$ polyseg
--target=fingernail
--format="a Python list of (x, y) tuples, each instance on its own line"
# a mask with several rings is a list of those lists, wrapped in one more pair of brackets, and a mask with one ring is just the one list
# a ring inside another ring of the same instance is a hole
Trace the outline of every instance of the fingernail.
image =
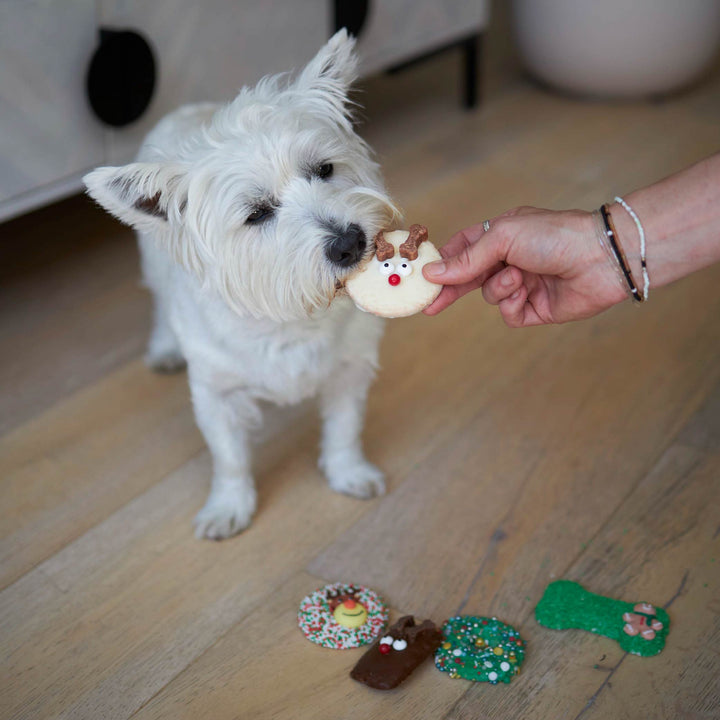
[(511, 294), (509, 299), (511, 300), (515, 300), (520, 296), (521, 292), (520, 290), (516, 290), (512, 295)]
[(513, 277), (513, 273), (511, 269), (506, 269), (502, 275), (501, 281), (502, 285), (507, 287), (512, 285), (514, 281)]
[(424, 270), (427, 275), (436, 276), (442, 275), (445, 271), (446, 267), (444, 262), (440, 261), (436, 261), (428, 264), (424, 267)]

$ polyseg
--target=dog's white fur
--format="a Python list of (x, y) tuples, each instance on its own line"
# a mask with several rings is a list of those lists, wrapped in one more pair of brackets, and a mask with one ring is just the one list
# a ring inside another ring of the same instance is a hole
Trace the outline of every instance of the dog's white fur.
[[(365, 499), (384, 492), (383, 474), (363, 457), (361, 438), (366, 398), (376, 366), (383, 321), (359, 311), (337, 290), (352, 269), (332, 263), (325, 251), (335, 229), (358, 225), (367, 237), (366, 257), (372, 253), (372, 237), (399, 219), (368, 148), (353, 130), (347, 93), (357, 71), (352, 38), (340, 30), (293, 81), (284, 76), (268, 77), (224, 107), (208, 104), (185, 106), (162, 120), (148, 136), (135, 163), (120, 168), (102, 167), (85, 176), (88, 192), (103, 207), (138, 230), (144, 279), (155, 295), (155, 317), (146, 360), (152, 368), (168, 371), (187, 365), (196, 419), (212, 454), (214, 470), (210, 496), (195, 520), (197, 537), (225, 538), (247, 527), (256, 508), (256, 493), (251, 471), (249, 432), (261, 422), (260, 402), (293, 403), (318, 395), (323, 423), (320, 465), (334, 490)], [(273, 214), (260, 223), (248, 224), (248, 216), (262, 204), (273, 206)], [(313, 169), (327, 163), (333, 163), (334, 173), (326, 179), (313, 175)]]

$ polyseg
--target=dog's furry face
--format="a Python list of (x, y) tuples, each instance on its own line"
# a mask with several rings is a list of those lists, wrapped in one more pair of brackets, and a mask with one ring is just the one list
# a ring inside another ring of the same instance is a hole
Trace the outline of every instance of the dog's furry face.
[(91, 195), (108, 210), (141, 231), (157, 236), (183, 265), (203, 278), (237, 313), (283, 321), (305, 316), (329, 304), (340, 285), (359, 262), (372, 254), (372, 239), (380, 229), (391, 227), (399, 217), (385, 191), (377, 164), (372, 161), (368, 147), (354, 132), (348, 108), (347, 91), (357, 71), (352, 39), (340, 30), (292, 83), (281, 76), (266, 78), (253, 89), (244, 89), (233, 102), (217, 111), (210, 120), (171, 149), (158, 150), (152, 162), (140, 162), (119, 168), (100, 168), (84, 178)]

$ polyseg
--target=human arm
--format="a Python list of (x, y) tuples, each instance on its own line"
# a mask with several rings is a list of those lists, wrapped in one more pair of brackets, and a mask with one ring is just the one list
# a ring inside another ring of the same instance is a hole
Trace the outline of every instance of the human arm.
[[(424, 311), (434, 316), (471, 290), (481, 288), (486, 301), (498, 306), (506, 323), (513, 327), (564, 322), (590, 317), (625, 299), (627, 292), (598, 238), (597, 222), (591, 213), (580, 211), (552, 211), (533, 208), (517, 208), (490, 220), (490, 231), (484, 232), (481, 223), (456, 233), (442, 250), (444, 271), (437, 273), (438, 266), (430, 264), (423, 269), (427, 279), (445, 286), (436, 301)], [(662, 286), (720, 260), (720, 154), (716, 154), (678, 173), (624, 197), (642, 221), (647, 239), (647, 260), (652, 287)], [(633, 273), (638, 283), (641, 277), (639, 236), (633, 220), (619, 204), (612, 203), (610, 211)]]

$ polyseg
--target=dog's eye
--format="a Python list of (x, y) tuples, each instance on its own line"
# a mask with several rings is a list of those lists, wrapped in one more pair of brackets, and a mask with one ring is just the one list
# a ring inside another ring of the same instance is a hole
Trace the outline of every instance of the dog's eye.
[(331, 177), (333, 173), (334, 169), (333, 164), (329, 163), (325, 163), (320, 165), (316, 168), (314, 172), (315, 176), (321, 179), (327, 179)]
[(257, 224), (271, 217), (274, 213), (274, 208), (270, 205), (263, 205), (257, 207), (247, 216), (246, 223), (251, 224)]

